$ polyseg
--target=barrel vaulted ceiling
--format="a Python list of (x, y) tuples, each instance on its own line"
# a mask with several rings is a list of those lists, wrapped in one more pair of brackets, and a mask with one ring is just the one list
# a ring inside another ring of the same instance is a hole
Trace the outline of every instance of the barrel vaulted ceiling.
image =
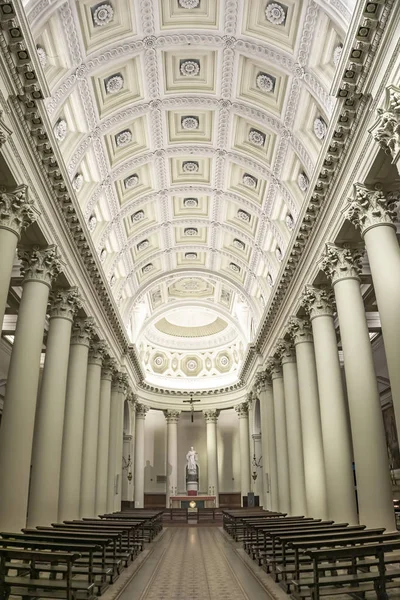
[(351, 0), (103, 0), (33, 0), (23, 2), (51, 97), (45, 99), (47, 114), (86, 222), (126, 327), (141, 356), (147, 379), (154, 380), (208, 378), (236, 380), (247, 343), (251, 342), (276, 281), (328, 131), (336, 100), (328, 95), (351, 16)]

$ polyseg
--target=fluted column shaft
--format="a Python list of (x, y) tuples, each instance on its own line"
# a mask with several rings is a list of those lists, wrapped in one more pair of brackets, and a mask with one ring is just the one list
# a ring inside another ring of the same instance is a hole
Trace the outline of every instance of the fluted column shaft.
[[(127, 386), (127, 379), (125, 373), (117, 372), (112, 379), (111, 396), (110, 423), (109, 446), (108, 466), (107, 477), (107, 512), (114, 512), (118, 499), (116, 499), (120, 483), (117, 479), (117, 454), (119, 446), (119, 431), (121, 424), (121, 410), (123, 411), (124, 396)], [(119, 460), (122, 464), (122, 455)]]
[(346, 403), (343, 388), (333, 316), (332, 297), (330, 291), (320, 289), (307, 286), (304, 298), (304, 304), (311, 320), (314, 343), (320, 406), (321, 421), (326, 479), (328, 514), (328, 518), (340, 522), (348, 522), (352, 524), (358, 523), (352, 466), (352, 449), (351, 434)]
[(295, 360), (295, 352), (292, 343), (281, 339), (280, 346), (282, 364), (285, 402), (288, 449), (289, 467), (290, 489), (291, 513), (298, 515), (305, 515), (307, 511), (306, 500), (302, 433), (297, 368)]
[(217, 433), (217, 422), (219, 411), (211, 409), (203, 412), (206, 420), (207, 457), (208, 490), (209, 494), (215, 495), (215, 503), (216, 507), (219, 507), (219, 488), (218, 465)]
[(99, 420), (97, 455), (96, 480), (96, 495), (95, 514), (99, 515), (107, 512), (107, 484), (110, 432), (111, 393), (111, 387), (112, 377), (116, 367), (115, 361), (106, 358), (103, 362), (103, 366), (101, 374), (100, 391)]
[(381, 323), (388, 370), (390, 379), (392, 399), (396, 418), (398, 439), (400, 439), (400, 332), (400, 249), (394, 222), (396, 220), (395, 201), (386, 196), (382, 191), (372, 190), (357, 183), (354, 187), (354, 197), (350, 204), (349, 217), (356, 227), (360, 229), (365, 242)]
[(22, 185), (10, 192), (6, 192), (0, 193), (0, 326), (2, 325), (6, 306), (9, 287), (16, 251), (18, 241), (23, 230), (36, 220), (39, 213), (34, 206), (34, 202), (28, 198), (28, 191), (27, 186)]
[(276, 453), (277, 457), (278, 483), (278, 507), (279, 511), (290, 514), (291, 510), (290, 493), (289, 462), (287, 432), (286, 415), (283, 375), (281, 366), (278, 360), (273, 359), (272, 361), (268, 361), (268, 367), (271, 373), (273, 392), (275, 424)]
[(356, 472), (360, 522), (370, 527), (384, 526), (388, 531), (396, 529), (394, 517), (387, 451), (380, 400), (374, 368), (372, 351), (358, 276), (361, 270), (361, 256), (358, 252), (327, 245), (322, 267), (331, 279), (334, 287), (344, 359)]
[(106, 348), (104, 342), (95, 342), (91, 345), (89, 353), (86, 388), (85, 409), (83, 438), (82, 459), (81, 484), (80, 495), (80, 514), (81, 518), (89, 518), (97, 516), (95, 512), (97, 458), (99, 414), (100, 400), (100, 388), (102, 361), (106, 352)]
[(32, 464), (28, 514), (28, 527), (35, 527), (39, 525), (49, 525), (57, 520), (58, 514), (59, 489), (64, 416), (69, 353), (73, 316), (80, 305), (76, 288), (69, 290), (58, 290), (50, 294), (51, 306), (49, 328), (46, 345), (46, 355), (41, 387), (36, 414), (32, 456)]
[(303, 448), (307, 515), (316, 518), (326, 519), (328, 515), (324, 455), (318, 387), (314, 349), (310, 322), (302, 319), (292, 318), (290, 322), (290, 328), (295, 346), (299, 387)]
[(240, 457), (241, 475), (241, 491), (242, 503), (243, 501), (243, 496), (246, 496), (251, 490), (250, 456), (249, 426), (248, 411), (248, 402), (243, 402), (243, 403), (235, 407), (238, 414), (239, 420)]
[(144, 508), (144, 478), (145, 454), (144, 450), (145, 434), (145, 420), (146, 414), (149, 408), (142, 404), (136, 404), (136, 420), (135, 443), (135, 487), (134, 491), (135, 503), (135, 508)]
[(178, 424), (180, 413), (180, 411), (172, 410), (166, 410), (164, 413), (167, 425), (167, 446), (166, 469), (167, 476), (166, 491), (166, 507), (171, 507), (171, 496), (177, 495), (178, 469)]
[(73, 325), (69, 358), (63, 432), (59, 500), (58, 521), (79, 519), (82, 458), (83, 434), (85, 406), (86, 381), (87, 377), (89, 344), (94, 330), (94, 321), (90, 318), (81, 318), (75, 320)]
[[(25, 275), (7, 382), (6, 393), (0, 433), (0, 479), (1, 483), (0, 504), (0, 529), (7, 531), (18, 531), (26, 525), (31, 458), (41, 354), (48, 297), (51, 283), (62, 268), (54, 247), (43, 250), (36, 248), (29, 251), (21, 251), (20, 255)], [(16, 440), (23, 440), (23, 443), (16, 443)]]

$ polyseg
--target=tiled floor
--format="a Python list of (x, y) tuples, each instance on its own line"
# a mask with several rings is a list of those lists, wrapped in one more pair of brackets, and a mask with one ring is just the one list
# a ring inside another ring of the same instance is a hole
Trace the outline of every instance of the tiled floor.
[(213, 527), (208, 528), (184, 527), (166, 529), (160, 540), (156, 542), (152, 552), (122, 594), (119, 600), (262, 600), (269, 600), (266, 590), (248, 568), (236, 550), (236, 546), (229, 541), (220, 529)]

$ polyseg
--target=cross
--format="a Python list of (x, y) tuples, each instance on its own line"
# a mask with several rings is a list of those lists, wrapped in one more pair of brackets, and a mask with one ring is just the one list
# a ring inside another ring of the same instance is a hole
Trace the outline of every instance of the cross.
[(191, 407), (191, 421), (193, 424), (193, 418), (194, 408), (193, 403), (196, 402), (200, 402), (200, 399), (193, 399), (193, 393), (190, 393), (190, 399), (188, 400), (183, 400), (184, 403), (189, 403)]

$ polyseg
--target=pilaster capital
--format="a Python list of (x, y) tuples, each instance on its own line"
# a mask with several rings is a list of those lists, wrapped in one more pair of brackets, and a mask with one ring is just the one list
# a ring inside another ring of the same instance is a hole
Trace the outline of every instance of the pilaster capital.
[(220, 411), (215, 409), (210, 409), (202, 411), (207, 424), (208, 423), (217, 423), (217, 420), (220, 413)]
[(263, 371), (258, 372), (255, 377), (254, 387), (253, 387), (257, 392), (259, 394), (266, 391), (268, 387), (271, 387), (271, 378), (270, 374), (267, 370), (263, 370)]
[(21, 185), (11, 191), (2, 191), (0, 194), (0, 227), (11, 231), (19, 238), (22, 231), (35, 221), (41, 213), (35, 208), (34, 201), (28, 197), (28, 187), (25, 185)]
[(180, 411), (173, 409), (168, 409), (164, 411), (164, 415), (166, 419), (167, 424), (169, 424), (178, 423), (180, 415)]
[(286, 340), (281, 338), (277, 340), (277, 346), (276, 344), (277, 351), (281, 359), (282, 365), (289, 363), (296, 363), (296, 358), (294, 346), (291, 340)]
[(103, 360), (102, 364), (101, 379), (112, 381), (113, 377), (117, 370), (117, 361), (113, 358), (109, 356), (106, 356)]
[(360, 229), (362, 236), (371, 228), (384, 225), (396, 228), (394, 223), (396, 218), (396, 212), (395, 207), (398, 199), (392, 195), (385, 194), (380, 190), (375, 190), (357, 182), (354, 186), (353, 198), (349, 199), (349, 207), (346, 212), (347, 218), (353, 223), (356, 228)]
[(118, 393), (125, 394), (127, 391), (129, 387), (129, 383), (128, 376), (125, 372), (118, 371), (114, 372), (114, 373), (112, 381), (112, 389)]
[(400, 156), (400, 88), (390, 84), (386, 89), (386, 99), (384, 109), (377, 109), (378, 118), (376, 122), (370, 130), (373, 137), (385, 151), (389, 151), (395, 164)]
[(69, 289), (55, 289), (50, 292), (49, 297), (50, 311), (49, 309), (50, 318), (63, 318), (72, 321), (77, 311), (82, 307), (82, 303), (77, 286)]
[(339, 247), (333, 244), (327, 243), (325, 249), (325, 251), (319, 265), (321, 269), (327, 276), (334, 285), (340, 281), (348, 279), (360, 279), (361, 267), (361, 260), (364, 252), (357, 248), (352, 249), (348, 248)]
[(282, 365), (281, 361), (278, 356), (272, 356), (267, 359), (266, 364), (266, 369), (270, 376), (272, 380), (272, 381), (276, 379), (284, 377), (283, 376)]
[(313, 340), (311, 321), (293, 316), (289, 318), (288, 331), (295, 345), (306, 342), (312, 342)]
[(102, 366), (103, 360), (109, 353), (109, 349), (108, 346), (104, 340), (97, 341), (91, 341), (89, 348), (89, 352), (88, 363), (93, 365)]
[(30, 248), (19, 248), (18, 253), (21, 263), (21, 268), (24, 278), (24, 283), (28, 281), (38, 281), (50, 287), (57, 276), (62, 270), (63, 264), (61, 260), (56, 246), (54, 245), (42, 249), (38, 246), (33, 246)]
[(331, 288), (317, 288), (308, 284), (305, 288), (301, 304), (309, 315), (311, 321), (315, 318), (321, 316), (328, 316), (333, 317), (335, 304), (334, 293)]
[(253, 402), (256, 398), (256, 397), (255, 393), (251, 390), (247, 393), (246, 397), (246, 401), (248, 405), (249, 408), (251, 408)]
[(84, 318), (78, 318), (74, 320), (72, 328), (71, 339), (71, 345), (76, 344), (84, 345), (89, 347), (90, 342), (93, 335), (95, 326), (94, 319), (91, 317)]
[(139, 419), (145, 419), (146, 415), (149, 410), (149, 407), (145, 405), (140, 403), (136, 403), (136, 408), (135, 406), (136, 414), (136, 418)]
[(129, 390), (127, 394), (127, 396), (126, 400), (131, 403), (134, 408), (136, 401), (137, 403), (137, 395), (131, 390)]
[(238, 415), (239, 419), (242, 418), (248, 418), (248, 408), (249, 410), (248, 402), (243, 402), (235, 406), (235, 409)]

